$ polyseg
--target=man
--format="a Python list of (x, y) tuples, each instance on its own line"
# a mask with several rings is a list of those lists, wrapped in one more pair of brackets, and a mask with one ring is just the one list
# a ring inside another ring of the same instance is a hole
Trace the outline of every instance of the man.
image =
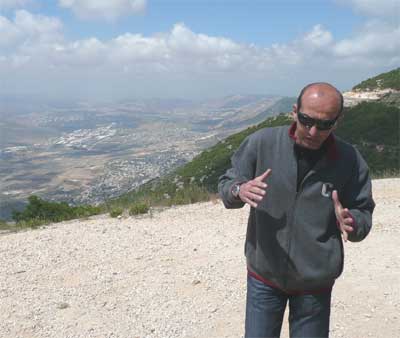
[(248, 271), (245, 331), (245, 337), (279, 337), (286, 304), (289, 303), (289, 328), (291, 337), (328, 337), (332, 285), (343, 269), (343, 241), (362, 241), (370, 231), (374, 206), (368, 168), (358, 151), (354, 147), (334, 136), (333, 132), (341, 116), (343, 108), (343, 95), (329, 83), (312, 83), (302, 90), (293, 109), (294, 123), (290, 126), (262, 129), (246, 138), (232, 157), (232, 168), (219, 178), (219, 192), (226, 208), (240, 208), (246, 203), (251, 205), (246, 237), (245, 250)]

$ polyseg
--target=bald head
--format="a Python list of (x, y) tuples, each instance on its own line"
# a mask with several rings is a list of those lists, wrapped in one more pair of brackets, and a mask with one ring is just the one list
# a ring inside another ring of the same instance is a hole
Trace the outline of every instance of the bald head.
[(330, 84), (322, 82), (318, 82), (316, 83), (312, 83), (304, 87), (300, 93), (297, 100), (297, 109), (300, 110), (304, 100), (312, 101), (315, 100), (325, 100), (330, 102), (332, 104), (337, 106), (338, 115), (342, 112), (343, 108), (343, 96), (340, 91)]

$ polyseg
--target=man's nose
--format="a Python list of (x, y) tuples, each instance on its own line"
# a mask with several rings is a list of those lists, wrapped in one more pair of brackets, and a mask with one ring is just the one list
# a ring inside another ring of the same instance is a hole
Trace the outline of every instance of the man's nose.
[(318, 130), (314, 124), (309, 130), (309, 132), (310, 136), (314, 136), (318, 134)]

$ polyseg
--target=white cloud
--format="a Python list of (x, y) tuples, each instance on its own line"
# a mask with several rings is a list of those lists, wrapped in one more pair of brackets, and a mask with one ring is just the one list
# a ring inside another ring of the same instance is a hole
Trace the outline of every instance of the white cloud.
[[(376, 21), (368, 23), (356, 34), (346, 39), (336, 40), (330, 31), (320, 25), (316, 25), (307, 33), (288, 43), (263, 47), (241, 44), (227, 38), (196, 33), (182, 23), (175, 24), (170, 31), (149, 36), (127, 33), (105, 41), (94, 37), (67, 42), (62, 32), (63, 26), (59, 19), (33, 14), (22, 10), (17, 12), (13, 20), (0, 16), (0, 78), (15, 82), (10, 87), (19, 88), (30, 79), (47, 94), (57, 90), (61, 96), (88, 87), (95, 97), (101, 91), (111, 96), (121, 97), (132, 93), (155, 96), (215, 95), (219, 93), (252, 92), (289, 93), (311, 81), (331, 81), (348, 86), (354, 84), (354, 79), (362, 79), (380, 70), (398, 66), (400, 59), (398, 51), (400, 47), (400, 28)], [(41, 85), (37, 85), (37, 77), (43, 81)], [(32, 90), (26, 84), (25, 90)]]
[(384, 58), (387, 57), (387, 60), (391, 60), (395, 62), (394, 60), (400, 61), (400, 25), (396, 27), (384, 24), (381, 22), (377, 21), (375, 22), (369, 22), (357, 35), (350, 39), (345, 39), (337, 43), (334, 49), (335, 55), (338, 57), (345, 57), (356, 58), (359, 60), (367, 60), (372, 58), (375, 59), (380, 57)]
[(375, 17), (396, 17), (399, 21), (400, 13), (400, 2), (397, 0), (338, 0), (336, 1), (345, 5), (353, 7), (357, 12), (370, 16)]
[(15, 42), (16, 42), (18, 38), (20, 35), (20, 30), (8, 19), (6, 17), (0, 16), (0, 46), (4, 46), (11, 45)]
[(400, 55), (398, 51), (400, 50), (400, 1), (396, 0), (336, 0), (336, 2), (352, 7), (355, 12), (365, 15), (370, 17), (362, 27), (352, 36), (337, 42), (333, 50), (333, 56), (339, 59), (342, 64), (352, 64), (358, 67), (365, 66), (373, 67), (380, 63), (385, 64), (389, 67), (398, 67), (400, 60)]
[(114, 20), (119, 17), (124, 15), (142, 13), (146, 7), (146, 0), (59, 0), (59, 5), (62, 7), (71, 9), (78, 17), (85, 19), (99, 19)]
[(331, 33), (323, 28), (322, 25), (317, 25), (313, 27), (312, 31), (306, 34), (303, 39), (305, 44), (310, 46), (312, 48), (323, 48), (327, 47), (333, 43), (333, 37)]
[(16, 11), (15, 18), (15, 25), (27, 38), (38, 41), (45, 41), (50, 42), (55, 41), (61, 38), (61, 32), (63, 25), (61, 21), (57, 18), (40, 15), (35, 15), (25, 10)]
[(17, 8), (21, 8), (27, 4), (28, 4), (33, 1), (29, 0), (0, 0), (0, 9), (8, 9)]
[(18, 53), (21, 49), (30, 46), (34, 49), (39, 48), (41, 43), (53, 43), (63, 39), (62, 30), (63, 25), (59, 19), (40, 15), (35, 15), (25, 10), (17, 10), (15, 14), (14, 20), (12, 21), (5, 17), (0, 15), (0, 46), (13, 48), (14, 53)]
[(64, 44), (55, 44), (49, 49), (47, 54), (49, 65), (55, 69), (60, 68), (58, 69), (65, 70), (78, 69), (82, 70), (88, 67), (94, 70), (103, 66), (104, 62), (104, 56), (107, 52), (104, 44), (96, 38), (89, 38), (91, 39), (81, 40)]

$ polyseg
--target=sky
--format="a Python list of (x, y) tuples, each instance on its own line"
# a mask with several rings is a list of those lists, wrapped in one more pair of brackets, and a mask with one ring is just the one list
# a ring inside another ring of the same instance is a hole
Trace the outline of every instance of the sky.
[(138, 0), (0, 0), (0, 97), (103, 101), (146, 98), (179, 98), (200, 99), (239, 94), (264, 94), (296, 96), (303, 86), (311, 82), (320, 81), (330, 82), (341, 90), (347, 90), (364, 79), (400, 66), (400, 1), (392, 0)]

